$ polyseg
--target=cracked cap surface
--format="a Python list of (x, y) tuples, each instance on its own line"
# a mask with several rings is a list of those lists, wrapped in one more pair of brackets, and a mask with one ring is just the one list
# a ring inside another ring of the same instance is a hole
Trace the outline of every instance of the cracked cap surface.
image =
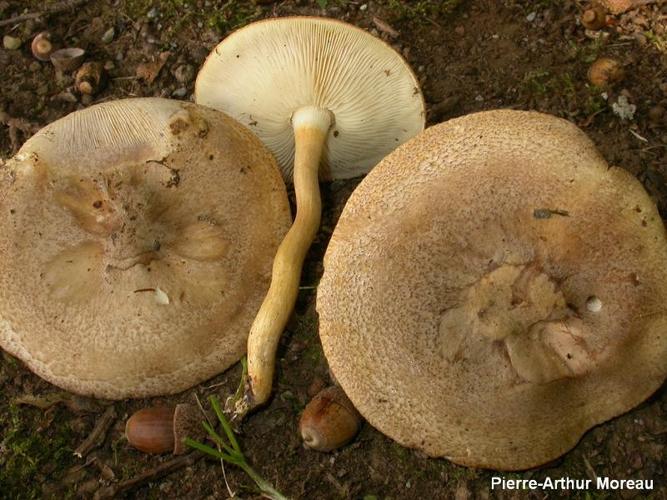
[(117, 399), (179, 392), (222, 371), (242, 357), (250, 325), (268, 288), (273, 255), (291, 220), (284, 184), (272, 156), (253, 134), (223, 113), (191, 104), (163, 99), (130, 99), (97, 105), (68, 115), (39, 131), (0, 172), (0, 347), (23, 360), (31, 370), (54, 384), (76, 393)]
[(640, 183), (623, 169), (608, 166), (587, 137), (573, 125), (561, 119), (537, 113), (504, 110), (473, 114), (432, 127), (388, 156), (367, 177), (350, 197), (328, 246), (317, 301), (323, 347), (333, 373), (358, 410), (374, 426), (403, 445), (465, 465), (507, 470), (523, 469), (549, 462), (573, 447), (586, 430), (637, 405), (662, 385), (667, 371), (667, 242), (661, 217)]

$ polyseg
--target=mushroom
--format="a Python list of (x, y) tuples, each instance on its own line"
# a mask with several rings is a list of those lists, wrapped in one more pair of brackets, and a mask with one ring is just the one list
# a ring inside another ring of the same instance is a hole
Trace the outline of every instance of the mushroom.
[(276, 156), (286, 181), (294, 183), (297, 202), (297, 218), (275, 256), (270, 290), (251, 328), (248, 345), (249, 390), (245, 401), (254, 406), (264, 403), (270, 395), (277, 343), (296, 302), (301, 270), (306, 253), (319, 228), (321, 207), (318, 179), (346, 179), (364, 174), (389, 152), (424, 128), (424, 102), (416, 77), (401, 56), (385, 43), (360, 29), (339, 21), (322, 18), (295, 17), (267, 20), (251, 24), (227, 37), (211, 52), (197, 78), (195, 92), (196, 103), (223, 110), (251, 128)]
[(0, 171), (0, 347), (23, 360), (39, 376), (71, 392), (107, 398), (145, 397), (182, 391), (216, 374), (237, 361), (245, 351), (248, 329), (268, 288), (272, 258), (291, 221), (285, 187), (274, 159), (253, 133), (223, 113), (192, 104), (147, 97), (99, 104), (66, 116), (36, 133)]
[(572, 448), (586, 430), (636, 406), (661, 386), (667, 374), (667, 237), (656, 207), (638, 181), (623, 169), (608, 166), (587, 137), (576, 126), (557, 118), (533, 112), (502, 110), (473, 114), (432, 127), (385, 158), (355, 190), (342, 213), (327, 250), (317, 300), (322, 345), (333, 374), (362, 416), (373, 426), (405, 446), (464, 465), (517, 471), (546, 463)]

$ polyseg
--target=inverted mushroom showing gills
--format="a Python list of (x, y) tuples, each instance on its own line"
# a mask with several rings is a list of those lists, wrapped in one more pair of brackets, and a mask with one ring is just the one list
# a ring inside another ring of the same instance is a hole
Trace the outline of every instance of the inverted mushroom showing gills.
[(386, 157), (351, 195), (328, 246), (317, 300), (323, 349), (334, 375), (357, 409), (376, 428), (404, 445), (469, 466), (515, 471), (546, 463), (571, 449), (587, 429), (633, 408), (660, 387), (667, 374), (667, 237), (657, 209), (638, 181), (624, 170), (608, 166), (582, 131), (564, 120), (538, 113), (505, 110), (477, 113), (433, 127)]
[(101, 104), (71, 114), (39, 131), (0, 172), (0, 347), (23, 360), (31, 370), (54, 384), (77, 393), (115, 399), (179, 392), (216, 374), (237, 361), (245, 351), (247, 331), (269, 285), (272, 258), (290, 223), (289, 206), (283, 181), (272, 155), (249, 130), (223, 113), (196, 105), (162, 99), (130, 99)]
[(306, 253), (316, 234), (320, 223), (321, 207), (318, 179), (341, 179), (355, 177), (367, 172), (385, 155), (424, 128), (424, 102), (416, 77), (401, 56), (385, 43), (360, 29), (339, 21), (321, 18), (297, 17), (267, 20), (252, 24), (234, 33), (220, 43), (209, 56), (197, 78), (195, 93), (197, 102), (226, 112), (251, 128), (276, 156), (286, 181), (294, 183), (297, 201), (296, 219), (275, 257), (270, 289), (251, 329), (248, 345), (249, 402), (254, 406), (265, 402), (270, 395), (277, 344), (296, 301), (301, 270)]

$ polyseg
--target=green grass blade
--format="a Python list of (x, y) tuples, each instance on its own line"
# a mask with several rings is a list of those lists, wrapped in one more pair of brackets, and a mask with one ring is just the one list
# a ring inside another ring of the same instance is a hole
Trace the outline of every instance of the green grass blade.
[(185, 438), (185, 444), (206, 454), (215, 458), (222, 459), (226, 461), (240, 466), (242, 462), (241, 462), (235, 457), (229, 455), (211, 447), (207, 445), (193, 440), (189, 438)]
[(204, 421), (202, 425), (209, 435), (210, 438), (218, 445), (222, 448), (229, 454), (232, 456), (238, 455), (238, 453), (228, 445), (227, 445), (223, 439), (215, 430), (211, 425)]
[(230, 442), (233, 449), (238, 453), (242, 455), (242, 451), (227, 419), (221, 409), (219, 401), (215, 396), (210, 396), (209, 400), (213, 409), (223, 428)]

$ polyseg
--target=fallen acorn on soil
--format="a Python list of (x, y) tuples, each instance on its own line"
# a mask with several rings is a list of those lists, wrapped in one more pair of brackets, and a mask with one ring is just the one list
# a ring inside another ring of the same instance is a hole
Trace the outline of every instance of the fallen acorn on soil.
[(86, 62), (78, 70), (75, 77), (75, 87), (79, 93), (89, 95), (94, 95), (102, 88), (105, 82), (105, 72), (102, 64), (98, 62)]
[(592, 30), (598, 30), (602, 28), (606, 25), (606, 12), (603, 6), (597, 3), (593, 3), (589, 8), (584, 11), (581, 17), (581, 22), (583, 26), (587, 29)]
[(312, 449), (319, 451), (331, 451), (341, 447), (349, 442), (357, 433), (361, 426), (361, 417), (342, 389), (338, 386), (334, 386), (323, 389), (315, 396), (305, 408), (299, 423), (299, 431), (305, 445)]
[(588, 72), (588, 80), (594, 85), (601, 88), (606, 88), (623, 79), (624, 75), (624, 71), (620, 62), (614, 59), (606, 57), (602, 57), (593, 62)]
[(125, 435), (129, 444), (140, 451), (151, 454), (159, 454), (171, 452), (177, 456), (188, 451), (184, 443), (185, 438), (199, 439), (204, 435), (201, 421), (205, 418), (194, 405), (186, 404), (179, 404), (175, 406), (160, 406), (144, 408), (134, 413), (126, 422)]

